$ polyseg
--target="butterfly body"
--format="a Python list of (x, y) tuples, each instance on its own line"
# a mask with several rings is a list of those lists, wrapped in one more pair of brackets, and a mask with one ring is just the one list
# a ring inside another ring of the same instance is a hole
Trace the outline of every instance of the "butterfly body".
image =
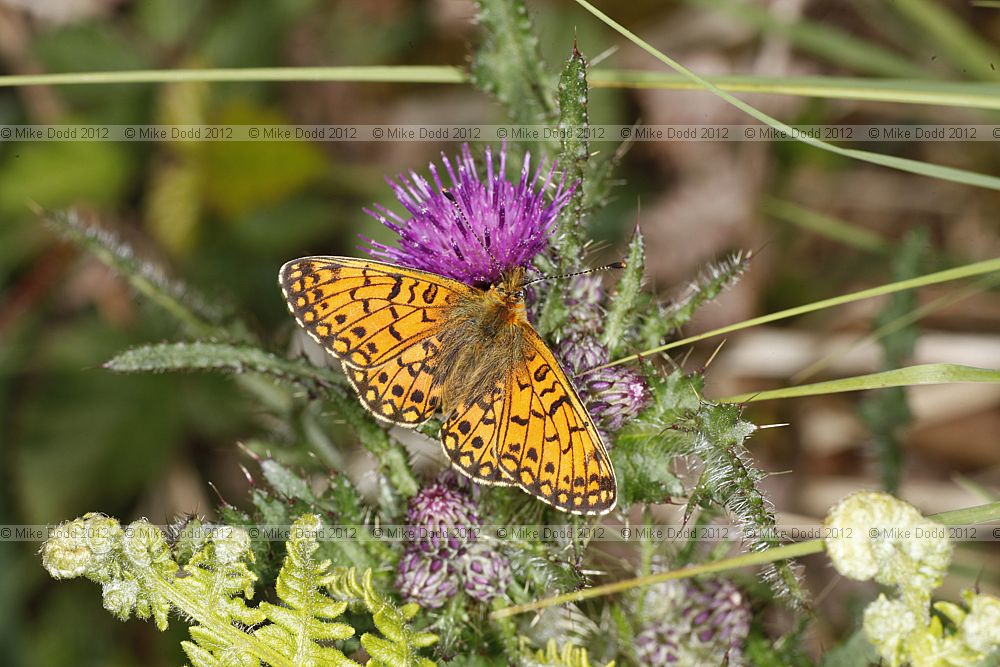
[(480, 483), (517, 486), (562, 510), (582, 514), (602, 514), (611, 510), (617, 498), (614, 472), (599, 433), (558, 361), (528, 322), (524, 304), (524, 269), (517, 267), (503, 273), (496, 283), (484, 290), (434, 274), (380, 262), (340, 257), (306, 257), (283, 265), (278, 278), (291, 311), (303, 328), (323, 347), (340, 360), (362, 403), (378, 418), (401, 426), (415, 427), (440, 411), (445, 417), (441, 433), (443, 449), (457, 469)]

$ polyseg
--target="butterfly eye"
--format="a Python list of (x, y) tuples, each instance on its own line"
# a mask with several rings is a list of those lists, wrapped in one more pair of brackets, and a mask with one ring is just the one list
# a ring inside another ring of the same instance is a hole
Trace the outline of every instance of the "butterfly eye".
[(525, 292), (523, 289), (519, 289), (513, 293), (513, 296), (518, 300), (523, 300), (525, 296)]

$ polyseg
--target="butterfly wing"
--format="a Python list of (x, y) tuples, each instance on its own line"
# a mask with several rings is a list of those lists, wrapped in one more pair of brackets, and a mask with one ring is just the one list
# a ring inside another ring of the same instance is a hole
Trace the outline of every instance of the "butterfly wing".
[(476, 480), (486, 476), (489, 483), (514, 484), (561, 510), (576, 514), (604, 514), (612, 510), (617, 500), (616, 478), (606, 448), (585, 407), (551, 351), (530, 327), (525, 326), (527, 349), (524, 363), (512, 369), (505, 380), (506, 385), (460, 407), (442, 426), (442, 444), (455, 466)]
[(501, 431), (500, 416), (503, 405), (504, 387), (492, 387), (490, 392), (473, 400), (464, 403), (451, 413), (442, 426), (441, 437), (443, 448), (455, 467), (461, 472), (477, 482), (492, 485), (509, 486), (515, 483), (502, 473), (496, 458), (496, 443)]
[(279, 282), (290, 310), (298, 322), (323, 348), (342, 361), (344, 370), (364, 404), (379, 418), (402, 425), (413, 426), (429, 418), (439, 406), (441, 386), (436, 380), (434, 359), (440, 345), (437, 335), (445, 321), (446, 314), (458, 299), (473, 292), (474, 288), (434, 274), (370, 260), (342, 257), (307, 257), (288, 262), (280, 269)]

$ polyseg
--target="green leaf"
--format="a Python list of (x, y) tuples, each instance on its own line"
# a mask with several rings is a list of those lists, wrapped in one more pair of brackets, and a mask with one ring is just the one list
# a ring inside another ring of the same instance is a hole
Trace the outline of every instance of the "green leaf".
[(677, 330), (688, 322), (700, 308), (714, 300), (725, 290), (735, 285), (749, 267), (753, 253), (740, 251), (733, 254), (721, 261), (710, 264), (685, 290), (675, 301), (665, 308), (650, 314), (649, 318), (656, 317), (658, 322), (649, 322), (644, 326), (648, 331), (644, 335), (646, 340), (652, 338), (648, 330), (655, 327), (660, 339), (669, 332)]
[(273, 460), (267, 459), (260, 465), (268, 483), (272, 488), (287, 499), (300, 499), (307, 502), (315, 501), (315, 497), (304, 479)]
[(996, 383), (1000, 382), (1000, 370), (988, 369), (945, 363), (919, 365), (865, 375), (779, 389), (735, 395), (715, 400), (722, 402), (750, 402), (874, 389), (930, 384), (944, 384), (958, 382), (975, 382)]
[(372, 633), (365, 633), (361, 638), (361, 643), (374, 660), (369, 665), (384, 665), (388, 667), (422, 667), (435, 664), (419, 655), (419, 650), (436, 643), (437, 635), (412, 629), (410, 622), (416, 615), (418, 607), (411, 603), (401, 608), (396, 606), (373, 587), (371, 570), (366, 571), (359, 582), (354, 568), (341, 568), (335, 572), (327, 583), (327, 588), (331, 596), (357, 607), (363, 607), (371, 613), (374, 624), (382, 636)]
[[(6, 151), (6, 158), (0, 168), (0, 213), (7, 215), (24, 213), (30, 201), (47, 208), (57, 208), (84, 203), (101, 207), (110, 207), (121, 199), (134, 171), (124, 145), (111, 142), (61, 141), (45, 141), (27, 146), (17, 151)], [(59, 169), (53, 169), (51, 165), (60, 165)]]
[[(315, 143), (298, 140), (265, 142), (208, 142), (204, 145), (201, 169), (204, 176), (204, 195), (207, 203), (229, 218), (236, 219), (248, 212), (277, 203), (319, 181), (327, 172), (327, 161)], [(264, 124), (285, 125), (289, 119), (273, 111), (248, 105), (234, 105), (221, 113), (215, 122), (226, 125)]]
[(922, 78), (926, 76), (926, 71), (905, 57), (882, 48), (872, 41), (857, 37), (833, 27), (799, 17), (795, 20), (785, 21), (767, 9), (750, 4), (731, 0), (688, 0), (691, 4), (724, 12), (738, 19), (740, 23), (754, 26), (764, 32), (777, 35), (787, 39), (802, 50), (822, 58), (834, 64), (859, 72), (881, 77), (903, 77)]
[(827, 238), (858, 249), (880, 253), (888, 251), (891, 247), (887, 240), (877, 233), (869, 230), (815, 211), (810, 210), (793, 203), (770, 198), (764, 206), (764, 212), (774, 218), (788, 222)]
[[(199, 335), (212, 335), (228, 333), (221, 325), (222, 312), (185, 285), (168, 279), (162, 269), (150, 262), (140, 260), (133, 249), (111, 232), (96, 225), (85, 223), (75, 211), (46, 211), (39, 209), (35, 211), (60, 234), (89, 251), (103, 263), (126, 278), (134, 289), (178, 320), (192, 333)], [(230, 331), (231, 335), (239, 335), (238, 331)]]
[(851, 293), (780, 311), (716, 329), (657, 347), (646, 350), (636, 355), (632, 355), (616, 360), (607, 365), (617, 365), (638, 359), (642, 356), (650, 356), (671, 349), (716, 336), (808, 313), (865, 299), (944, 282), (1000, 271), (1000, 258), (970, 264), (946, 270)]
[(123, 373), (198, 370), (209, 370), (235, 374), (252, 373), (269, 375), (283, 380), (298, 382), (312, 388), (325, 387), (345, 387), (346, 383), (344, 377), (327, 369), (314, 366), (305, 362), (283, 359), (255, 347), (196, 341), (189, 343), (163, 343), (137, 347), (120, 354), (104, 364), (105, 369)]
[(350, 625), (334, 621), (348, 608), (346, 603), (332, 600), (322, 592), (331, 578), (329, 561), (316, 562), (314, 555), (318, 547), (318, 535), (323, 525), (316, 515), (305, 515), (294, 523), (290, 540), (287, 544), (287, 556), (277, 579), (276, 592), (283, 605), (261, 602), (258, 609), (272, 623), (255, 630), (254, 635), (277, 649), (282, 655), (295, 664), (350, 666), (358, 664), (327, 643), (352, 637), (355, 631)]
[(637, 225), (627, 253), (624, 267), (617, 284), (615, 294), (611, 297), (603, 332), (601, 337), (602, 343), (608, 348), (610, 356), (614, 357), (625, 349), (629, 340), (629, 328), (635, 317), (645, 266), (645, 250), (644, 239)]
[(979, 33), (953, 14), (944, 3), (933, 0), (897, 0), (890, 5), (893, 9), (913, 23), (920, 31), (923, 41), (939, 52), (952, 63), (955, 68), (974, 77), (989, 81), (997, 81), (1000, 77), (1000, 71), (990, 66), (1000, 62), (1000, 52), (981, 38)]
[(523, 124), (546, 124), (555, 118), (555, 109), (547, 93), (552, 87), (539, 51), (539, 41), (523, 0), (478, 0), (478, 23), (483, 27), (484, 37), (473, 58), (471, 74), (473, 83), (479, 88), (494, 95), (507, 108), (513, 122)]

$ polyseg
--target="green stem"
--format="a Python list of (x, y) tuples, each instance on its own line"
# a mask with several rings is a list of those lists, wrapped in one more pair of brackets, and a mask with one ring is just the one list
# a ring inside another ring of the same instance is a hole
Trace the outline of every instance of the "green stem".
[[(451, 66), (349, 66), (341, 67), (235, 68), (75, 72), (0, 76), (0, 88), (45, 85), (138, 84), (199, 81), (210, 82), (240, 82), (335, 81), (368, 83), (466, 84), (471, 80), (463, 68)], [(994, 84), (851, 77), (770, 77), (735, 75), (706, 78), (723, 91), (797, 96), (831, 99), (844, 99), (988, 109), (1000, 109), (1000, 87)], [(590, 86), (594, 88), (692, 90), (703, 90), (702, 86), (681, 75), (644, 70), (594, 69), (588, 73)]]
[(878, 153), (846, 148), (794, 131), (790, 126), (726, 92), (655, 48), (585, 0), (575, 0), (578, 4), (640, 48), (667, 66), (746, 114), (789, 136), (793, 137), (802, 143), (837, 155), (906, 172), (989, 189), (1000, 190), (1000, 178), (990, 175)]
[[(648, 586), (667, 581), (692, 577), (815, 554), (825, 550), (825, 542), (821, 538), (807, 541), (787, 544), (760, 552), (753, 552), (705, 564), (691, 566), (672, 571), (628, 579), (523, 604), (511, 606), (493, 611), (490, 618), (501, 619), (531, 611), (621, 592), (637, 587)], [(931, 518), (947, 526), (968, 525), (1000, 520), (1000, 501), (989, 504), (931, 515)]]
[(716, 336), (741, 330), (824, 309), (870, 298), (954, 280), (1000, 271), (1000, 257), (910, 279), (896, 282), (784, 310), (723, 327), (647, 350), (637, 354), (624, 357), (592, 370), (618, 365)]
[(933, 384), (968, 382), (1000, 383), (1000, 370), (985, 369), (960, 365), (959, 364), (924, 364), (875, 373), (804, 385), (800, 385), (765, 391), (752, 392), (715, 399), (719, 402), (732, 403), (751, 402), (875, 389)]

